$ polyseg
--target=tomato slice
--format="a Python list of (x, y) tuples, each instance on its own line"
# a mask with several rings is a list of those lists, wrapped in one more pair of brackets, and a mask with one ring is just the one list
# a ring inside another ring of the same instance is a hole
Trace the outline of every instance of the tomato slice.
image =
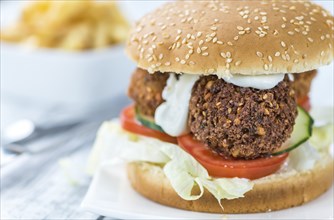
[(297, 99), (297, 104), (307, 111), (309, 112), (311, 108), (310, 100), (308, 95), (305, 96), (301, 98)]
[(145, 136), (156, 138), (166, 142), (175, 143), (176, 145), (177, 141), (178, 140), (174, 137), (170, 136), (165, 133), (155, 130), (151, 129), (140, 124), (136, 121), (135, 116), (135, 111), (134, 106), (131, 105), (123, 109), (121, 113), (120, 120), (121, 118), (121, 124), (122, 128), (130, 132), (138, 134)]
[(194, 140), (192, 135), (186, 135), (184, 136), (178, 137), (178, 143), (184, 150), (190, 154), (201, 164), (207, 169), (209, 174), (214, 177), (226, 177), (230, 178), (235, 177), (243, 178), (254, 179), (260, 178), (271, 174), (277, 171), (288, 157), (288, 153), (283, 154), (276, 156), (272, 156), (250, 160), (236, 159), (228, 159), (214, 153), (210, 150), (202, 143), (196, 140)]

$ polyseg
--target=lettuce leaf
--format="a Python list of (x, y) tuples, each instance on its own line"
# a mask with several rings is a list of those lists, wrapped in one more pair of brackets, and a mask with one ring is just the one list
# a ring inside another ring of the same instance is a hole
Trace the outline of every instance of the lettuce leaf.
[[(235, 178), (214, 178), (210, 177), (207, 170), (190, 155), (184, 151), (178, 146), (174, 144), (163, 142), (157, 139), (132, 134), (123, 130), (117, 122), (105, 122), (101, 127), (99, 131), (92, 151), (89, 160), (87, 169), (88, 173), (93, 174), (98, 167), (115, 159), (120, 158), (126, 161), (140, 161), (153, 163), (157, 163), (163, 166), (163, 171), (178, 195), (185, 200), (196, 200), (202, 197), (205, 188), (218, 200), (219, 204), (221, 199), (232, 199), (241, 197), (253, 188), (253, 184), (249, 179)], [(199, 189), (197, 194), (193, 194), (195, 188)]]

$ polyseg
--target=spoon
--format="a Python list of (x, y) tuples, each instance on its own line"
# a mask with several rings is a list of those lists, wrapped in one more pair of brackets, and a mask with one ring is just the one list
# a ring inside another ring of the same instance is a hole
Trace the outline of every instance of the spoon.
[(25, 119), (21, 119), (11, 124), (7, 127), (5, 128), (3, 133), (2, 136), (2, 145), (7, 145), (7, 144), (15, 142), (24, 140), (31, 136), (34, 132), (36, 128), (34, 124), (31, 120)]
[(53, 134), (67, 130), (72, 128), (81, 123), (79, 120), (72, 120), (62, 121), (61, 123), (57, 123), (53, 125), (47, 126), (37, 125), (32, 121), (28, 119), (21, 119), (11, 124), (5, 128), (2, 134), (1, 146), (5, 149), (11, 152), (18, 153), (22, 153), (26, 151), (23, 145), (28, 142), (38, 138), (49, 134)]

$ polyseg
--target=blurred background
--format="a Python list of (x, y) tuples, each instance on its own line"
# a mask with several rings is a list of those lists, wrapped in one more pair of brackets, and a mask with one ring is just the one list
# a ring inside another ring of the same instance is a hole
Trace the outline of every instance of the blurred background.
[[(2, 217), (23, 218), (28, 216), (16, 211), (19, 209), (31, 212), (36, 209), (35, 213), (28, 215), (31, 219), (41, 219), (48, 215), (61, 220), (66, 215), (68, 220), (78, 216), (76, 211), (90, 181), (83, 182), (82, 188), (68, 189), (61, 170), (66, 169), (66, 175), (73, 161), (84, 162), (97, 130), (102, 121), (117, 117), (121, 109), (130, 103), (126, 94), (130, 77), (137, 65), (124, 54), (125, 42), (131, 27), (137, 19), (167, 1), (135, 1), (53, 0), (45, 1), (1, 0), (0, 58), (1, 74), (1, 180), (1, 200), (6, 201), (6, 205), (2, 206)], [(333, 93), (334, 75), (333, 64), (321, 68), (312, 85), (311, 102), (313, 106), (334, 106)], [(314, 1), (333, 13), (333, 0)], [(59, 160), (70, 155), (74, 155), (72, 162), (62, 161), (58, 164)], [(52, 214), (56, 202), (62, 205), (62, 209), (55, 208)], [(93, 216), (80, 214), (82, 218), (88, 219)], [(44, 194), (39, 191), (41, 187), (46, 190)], [(73, 175), (79, 175), (76, 170)], [(84, 149), (81, 154), (79, 149)]]
[[(118, 106), (127, 102), (126, 90), (130, 75), (136, 65), (126, 57), (124, 50), (124, 44), (129, 30), (134, 21), (147, 12), (161, 4), (163, 2), (127, 1), (118, 2), (112, 1), (97, 1), (84, 0), (82, 1), (1, 1), (1, 129), (21, 118), (29, 118), (35, 121), (51, 120), (64, 120), (75, 117), (86, 117), (101, 110)], [(120, 109), (115, 107), (115, 113)]]

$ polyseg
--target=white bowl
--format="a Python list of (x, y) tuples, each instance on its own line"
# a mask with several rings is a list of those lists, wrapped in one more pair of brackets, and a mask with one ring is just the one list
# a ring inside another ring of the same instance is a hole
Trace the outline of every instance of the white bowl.
[(54, 105), (79, 108), (90, 108), (103, 103), (109, 100), (116, 95), (126, 92), (130, 76), (136, 66), (125, 55), (123, 46), (117, 46), (102, 50), (79, 52), (69, 52), (53, 49), (30, 49), (17, 45), (1, 43), (1, 94), (8, 97), (16, 97), (40, 104)]

